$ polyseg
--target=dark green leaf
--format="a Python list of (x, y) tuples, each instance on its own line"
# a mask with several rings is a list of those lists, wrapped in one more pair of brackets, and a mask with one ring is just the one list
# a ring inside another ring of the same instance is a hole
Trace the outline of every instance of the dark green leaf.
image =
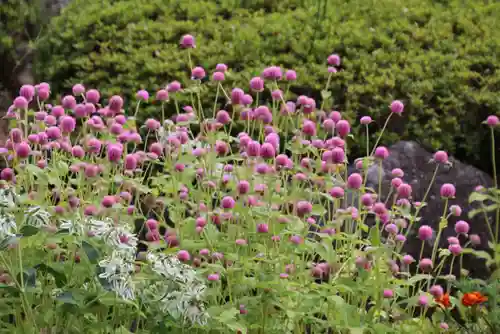
[(98, 261), (99, 257), (99, 253), (97, 249), (92, 245), (89, 243), (85, 241), (82, 242), (82, 247), (89, 260), (92, 264), (96, 264)]
[(55, 269), (54, 268), (42, 263), (36, 266), (39, 271), (50, 274), (54, 277), (56, 284), (57, 287), (60, 288), (64, 287), (67, 283), (67, 279), (64, 273), (59, 271)]
[(39, 232), (39, 228), (36, 227), (31, 225), (25, 225), (21, 227), (20, 233), (25, 237), (27, 237), (35, 235)]

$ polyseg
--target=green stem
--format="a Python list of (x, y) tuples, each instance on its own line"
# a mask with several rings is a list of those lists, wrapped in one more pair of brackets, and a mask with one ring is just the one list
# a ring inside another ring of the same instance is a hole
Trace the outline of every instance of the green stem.
[(385, 122), (380, 134), (377, 139), (374, 146), (372, 151), (371, 154), (372, 156), (375, 151), (380, 140), (388, 124), (393, 114), (394, 113), (390, 113), (388, 117)]

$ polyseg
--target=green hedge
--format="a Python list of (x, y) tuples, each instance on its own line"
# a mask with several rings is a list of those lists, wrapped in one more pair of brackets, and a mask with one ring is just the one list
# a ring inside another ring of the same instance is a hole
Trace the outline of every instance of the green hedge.
[[(460, 158), (488, 170), (487, 151), (487, 134), (480, 122), (489, 114), (499, 113), (500, 98), (500, 2), (484, 0), (372, 0), (260, 1), (146, 0), (74, 0), (61, 16), (54, 19), (38, 50), (37, 72), (39, 79), (51, 82), (55, 91), (68, 90), (76, 81), (101, 89), (105, 96), (122, 92), (131, 99), (139, 87), (154, 91), (174, 79), (189, 80), (186, 51), (179, 49), (178, 44), (182, 34), (190, 33), (196, 36), (197, 46), (192, 55), (195, 65), (202, 65), (210, 74), (219, 62), (227, 63), (232, 71), (225, 87), (238, 86), (247, 90), (248, 80), (270, 64), (296, 69), (299, 78), (291, 92), (305, 93), (319, 99), (326, 80), (326, 57), (333, 52), (342, 56), (342, 68), (332, 82), (333, 106), (352, 119), (368, 114), (381, 123), (386, 116), (389, 102), (397, 97), (406, 103), (404, 117), (391, 121), (389, 141), (411, 138), (436, 149), (445, 148)], [(362, 153), (364, 140), (359, 140), (355, 150)], [(355, 127), (355, 132), (362, 136), (363, 130)]]

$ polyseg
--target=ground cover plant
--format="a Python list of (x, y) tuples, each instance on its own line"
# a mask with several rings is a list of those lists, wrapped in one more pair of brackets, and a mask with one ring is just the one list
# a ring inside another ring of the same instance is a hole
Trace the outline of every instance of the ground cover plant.
[[(493, 215), (496, 220), (488, 224), (490, 252), (474, 250), (480, 241), (465, 217), (455, 224), (456, 237), (448, 238), (448, 248), (440, 249), (437, 242), (449, 216), (461, 216), (461, 207), (446, 205), (455, 195), (454, 184), (443, 184), (440, 195), (446, 206), (437, 232), (419, 219), (419, 212), (429, 198), (412, 198), (412, 187), (402, 181), (404, 170), (393, 170), (393, 201), (380, 202), (380, 187), (372, 189), (365, 186), (368, 167), (381, 163), (389, 154), (381, 136), (366, 145), (366, 156), (348, 160), (350, 147), (357, 140), (369, 140), (370, 136), (357, 138), (350, 134), (352, 124), (338, 111), (325, 111), (324, 105), (307, 96), (290, 99), (287, 88), (297, 77), (296, 72), (271, 65), (249, 80), (245, 89), (228, 86), (224, 80), (230, 69), (220, 62), (213, 70), (192, 66), (190, 54), (197, 43), (192, 35), (184, 35), (179, 42), (191, 71), (189, 88), (174, 80), (151, 96), (145, 89), (137, 91), (133, 108), (125, 108), (122, 96), (101, 96), (99, 90), (76, 83), (71, 93), (53, 102), (49, 83), (22, 87), (7, 115), (11, 120), (10, 139), (0, 153), (8, 166), (1, 171), (0, 216), (0, 296), (0, 328), (5, 332), (18, 333), (196, 333), (406, 333), (415, 332), (498, 333), (498, 269), (485, 282), (443, 271), (445, 261), (460, 265), (465, 252), (483, 259), (495, 270), (500, 262), (498, 239), (499, 192), (496, 178), (493, 189), (478, 188), (469, 198), (483, 206), (471, 214)], [(317, 78), (324, 78), (326, 93), (341, 61), (340, 55), (330, 54)], [(211, 105), (202, 104), (201, 80), (208, 75), (218, 97)], [(422, 246), (419, 257), (404, 252), (410, 230), (417, 230)], [(396, 99), (386, 106), (387, 118), (382, 128), (405, 112), (405, 104)], [(139, 122), (143, 104), (154, 101), (159, 117)], [(482, 125), (490, 131), (493, 147), (498, 118), (491, 114)], [(437, 151), (433, 162), (437, 168), (449, 162), (447, 152)], [(358, 120), (368, 133), (373, 122), (368, 115)], [(177, 112), (171, 119), (165, 115), (165, 109), (172, 104)], [(145, 211), (165, 212), (169, 214), (149, 218)], [(422, 258), (424, 247), (431, 243), (431, 256)], [(266, 104), (258, 97), (266, 92), (271, 98)], [(192, 101), (189, 105), (179, 104), (180, 96)], [(245, 130), (232, 134), (237, 125)], [(357, 170), (348, 170), (351, 162)], [(136, 221), (144, 221), (138, 230)]]

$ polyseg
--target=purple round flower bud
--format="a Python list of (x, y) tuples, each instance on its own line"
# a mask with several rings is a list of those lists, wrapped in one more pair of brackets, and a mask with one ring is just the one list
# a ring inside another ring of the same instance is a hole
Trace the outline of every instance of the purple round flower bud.
[(330, 195), (335, 198), (342, 198), (344, 195), (344, 189), (340, 187), (334, 187), (330, 189), (329, 192)]
[(462, 212), (462, 210), (460, 206), (458, 205), (451, 205), (449, 210), (452, 215), (457, 217), (461, 216)]
[(23, 97), (28, 101), (31, 101), (33, 98), (35, 94), (35, 90), (34, 86), (30, 85), (24, 85), (20, 88), (19, 95)]
[(340, 58), (340, 56), (336, 54), (333, 54), (329, 56), (327, 60), (328, 64), (334, 66), (339, 66), (341, 61)]
[(306, 201), (299, 201), (296, 206), (298, 216), (302, 216), (300, 217), (310, 214), (312, 211), (312, 205), (310, 202)]
[(271, 96), (273, 100), (281, 100), (283, 97), (283, 92), (281, 90), (277, 89), (271, 92)]
[(0, 178), (3, 180), (8, 181), (12, 181), (14, 178), (14, 171), (10, 168), (4, 168), (0, 173)]
[(66, 95), (68, 96), (63, 97), (61, 104), (62, 104), (63, 108), (72, 110), (76, 107), (77, 103), (75, 97), (71, 95)]
[(447, 241), (448, 241), (449, 244), (460, 244), (460, 242), (458, 238), (456, 237), (448, 237)]
[(449, 325), (447, 323), (443, 322), (442, 321), (439, 325), (440, 328), (446, 331), (447, 330), (449, 329)]
[(339, 120), (336, 124), (336, 129), (340, 137), (344, 137), (348, 135), (350, 132), (350, 124), (345, 120)]
[(117, 162), (119, 161), (121, 157), (123, 152), (123, 148), (121, 145), (117, 144), (109, 144), (107, 147), (107, 152), (108, 160), (111, 162)]
[(387, 299), (390, 299), (394, 297), (394, 293), (393, 290), (389, 289), (384, 289), (383, 293), (383, 297)]
[(386, 147), (382, 146), (378, 147), (377, 147), (375, 151), (374, 156), (379, 159), (385, 159), (389, 156), (389, 152)]
[(439, 285), (434, 285), (429, 289), (429, 293), (435, 297), (435, 298), (439, 298), (443, 296), (444, 292), (442, 287)]
[(429, 301), (428, 302), (428, 297), (425, 295), (423, 295), (418, 298), (418, 304), (419, 306), (423, 306), (424, 307), (428, 305)]
[(263, 70), (262, 76), (266, 79), (275, 80), (279, 80), (283, 77), (282, 76), (281, 68), (276, 66), (272, 66), (267, 68)]
[(99, 103), (100, 97), (100, 92), (94, 89), (92, 89), (86, 92), (86, 101), (91, 104), (95, 104)]
[(10, 132), (10, 138), (12, 141), (12, 142), (16, 144), (22, 142), (23, 138), (23, 133), (21, 129), (17, 128), (13, 128)]
[(78, 96), (79, 96), (85, 93), (85, 87), (81, 84), (75, 84), (72, 88), (73, 95)]
[(253, 99), (251, 95), (247, 94), (244, 94), (241, 100), (241, 104), (247, 106), (251, 105), (253, 103)]
[(221, 204), (222, 208), (226, 209), (230, 209), (234, 208), (235, 204), (235, 200), (230, 196), (226, 196), (221, 200)]
[(161, 89), (163, 90), (159, 90), (156, 94), (156, 100), (161, 101), (167, 101), (169, 99), (169, 95), (167, 90)]
[(472, 245), (477, 246), (481, 244), (481, 239), (479, 235), (475, 234), (471, 234), (470, 236), (469, 234), (469, 239)]
[(396, 100), (392, 102), (390, 106), (391, 112), (394, 113), (401, 114), (404, 110), (404, 105), (401, 101), (397, 100)]
[(287, 70), (285, 74), (285, 79), (288, 81), (295, 81), (297, 79), (297, 75), (295, 71), (293, 70)]
[(344, 163), (345, 157), (345, 153), (343, 149), (339, 147), (335, 147), (332, 151), (332, 163), (337, 164), (339, 164)]
[(186, 34), (181, 37), (180, 43), (181, 47), (186, 48), (195, 48), (195, 39), (192, 35)]
[(121, 110), (123, 106), (123, 100), (120, 96), (116, 95), (114, 96), (112, 96), (109, 102), (109, 109), (114, 112), (118, 114)]
[(397, 236), (396, 234), (395, 240), (399, 242), (404, 243), (406, 241), (406, 237), (404, 235), (400, 234), (398, 234)]
[(125, 169), (133, 171), (134, 170), (137, 168), (137, 159), (135, 155), (133, 154), (127, 154), (125, 158), (124, 165)]
[(231, 120), (230, 116), (228, 112), (224, 110), (220, 110), (217, 112), (216, 119), (217, 121), (222, 124), (227, 124), (231, 122)]
[(432, 228), (430, 226), (426, 225), (422, 225), (419, 229), (418, 232), (418, 236), (420, 240), (429, 240), (432, 238), (433, 232)]
[(62, 132), (67, 134), (71, 133), (75, 130), (76, 126), (76, 122), (74, 118), (70, 116), (63, 116), (60, 121), (60, 128), (62, 131)]
[(397, 191), (399, 197), (402, 198), (408, 198), (411, 196), (412, 192), (412, 188), (409, 184), (403, 183), (402, 184), (398, 186)]
[(461, 248), (460, 244), (450, 244), (448, 248), (451, 253), (455, 256), (456, 256), (460, 255), (462, 251), (462, 246)]
[(192, 78), (195, 79), (199, 80), (203, 79), (206, 75), (206, 74), (205, 70), (201, 67), (196, 67), (192, 69), (191, 74)]
[(38, 96), (41, 101), (45, 101), (49, 98), (50, 94), (50, 91), (48, 89), (44, 89), (42, 88), (38, 90)]
[(448, 161), (448, 154), (444, 151), (436, 151), (434, 155), (434, 160), (439, 163), (447, 163)]
[(25, 159), (30, 155), (31, 151), (31, 149), (28, 143), (24, 142), (18, 143), (15, 147), (16, 156), (21, 159)]
[(407, 265), (408, 265), (414, 262), (415, 261), (413, 257), (410, 255), (404, 255), (403, 258), (403, 263)]
[(316, 124), (312, 121), (308, 120), (304, 120), (303, 126), (302, 128), (302, 132), (306, 135), (310, 136), (314, 136), (316, 133)]
[(216, 65), (216, 71), (222, 72), (226, 72), (228, 70), (228, 66), (226, 64), (220, 63)]
[(360, 189), (361, 186), (363, 181), (362, 176), (358, 173), (352, 173), (348, 178), (347, 183), (347, 187), (350, 189)]
[(387, 232), (394, 235), (398, 233), (398, 227), (394, 224), (390, 223), (392, 224), (387, 224), (385, 227), (386, 232)]
[(494, 115), (489, 115), (491, 116), (488, 116), (486, 121), (489, 127), (495, 127), (499, 125), (500, 123), (500, 121), (498, 117)]
[(468, 234), (470, 228), (468, 223), (466, 221), (460, 220), (456, 222), (455, 227), (455, 232), (459, 234)]
[(170, 92), (177, 92), (181, 90), (181, 84), (177, 81), (172, 81), (167, 87), (167, 91)]
[(233, 105), (240, 104), (241, 104), (243, 96), (245, 95), (243, 90), (239, 88), (234, 88), (231, 93), (231, 102)]
[(433, 266), (432, 260), (428, 258), (422, 258), (419, 263), (419, 267), (422, 271), (426, 271), (432, 268)]
[(145, 90), (139, 90), (136, 94), (136, 98), (139, 100), (143, 101), (147, 101), (149, 98), (149, 93)]
[(262, 92), (264, 89), (264, 80), (261, 80), (263, 79), (259, 77), (255, 77), (250, 80), (250, 88), (254, 91), (258, 92)]
[(115, 200), (115, 196), (106, 195), (108, 196), (104, 196), (101, 202), (101, 205), (106, 208), (109, 208), (113, 206), (116, 202)]
[(396, 168), (391, 171), (391, 175), (394, 177), (397, 177), (402, 178), (404, 176), (404, 172), (399, 168)]
[(330, 65), (327, 69), (328, 73), (337, 73), (337, 69), (335, 67), (331, 66)]
[(373, 205), (374, 199), (373, 200), (373, 195), (368, 193), (366, 193), (361, 196), (361, 202), (365, 207), (369, 207), (369, 206)]
[(186, 262), (190, 260), (191, 257), (188, 251), (184, 250), (180, 250), (177, 254), (177, 256), (178, 260), (182, 262)]
[(156, 121), (158, 120), (153, 119), (149, 118), (151, 119), (147, 119), (145, 123), (146, 126), (149, 131), (154, 131), (158, 130), (161, 126), (160, 122)]
[(262, 158), (267, 159), (274, 158), (276, 154), (276, 152), (274, 147), (272, 144), (265, 142), (267, 143), (262, 144), (261, 148), (260, 149), (260, 154)]
[(367, 125), (371, 123), (372, 122), (372, 118), (369, 116), (363, 116), (362, 118), (361, 116), (360, 123), (363, 125)]
[(237, 186), (237, 190), (239, 194), (245, 194), (249, 192), (250, 186), (249, 182), (245, 180), (240, 180)]
[(391, 185), (395, 188), (397, 189), (399, 186), (403, 184), (403, 182), (401, 178), (397, 177), (396, 177), (391, 180)]
[(451, 198), (455, 197), (456, 191), (455, 186), (452, 184), (446, 183), (441, 186), (440, 193), (441, 197), (446, 198)]
[(268, 225), (263, 223), (257, 225), (257, 232), (260, 233), (268, 233), (269, 229)]
[(81, 147), (82, 146), (76, 145), (72, 147), (72, 155), (77, 158), (83, 158), (85, 156), (85, 152), (83, 148)]
[(213, 80), (216, 81), (224, 81), (225, 79), (225, 77), (224, 72), (221, 72), (217, 71), (213, 73)]
[(249, 157), (255, 157), (260, 156), (260, 146), (259, 142), (255, 141), (251, 141), (247, 146), (247, 150), (246, 151)]
[(13, 103), (14, 107), (14, 108), (19, 109), (27, 109), (28, 107), (28, 102), (26, 98), (22, 96), (18, 96), (20, 97), (16, 97)]
[(207, 277), (208, 280), (211, 281), (219, 281), (220, 277), (219, 274), (213, 273), (215, 274), (209, 274)]

